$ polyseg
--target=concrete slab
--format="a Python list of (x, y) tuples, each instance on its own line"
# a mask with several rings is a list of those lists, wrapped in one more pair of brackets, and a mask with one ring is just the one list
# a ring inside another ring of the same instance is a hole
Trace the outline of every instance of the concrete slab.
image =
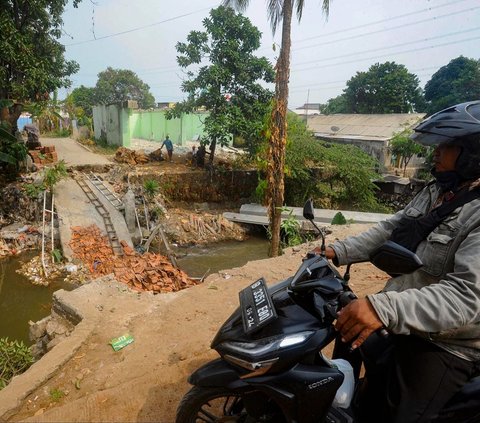
[[(69, 260), (72, 256), (72, 251), (69, 245), (71, 238), (71, 226), (85, 226), (96, 225), (106, 234), (106, 229), (103, 219), (88, 199), (83, 191), (74, 179), (66, 179), (59, 182), (55, 187), (55, 204), (59, 218), (59, 232), (64, 256)], [(89, 181), (86, 182), (97, 196), (109, 213), (117, 234), (119, 241), (124, 240), (132, 247), (134, 246), (123, 215), (97, 191)]]
[[(356, 223), (376, 223), (392, 216), (391, 214), (373, 213), (341, 210), (319, 209), (314, 209), (315, 223), (330, 224), (336, 213), (341, 212), (347, 220)], [(240, 209), (240, 213), (224, 213), (224, 217), (229, 220), (241, 223), (245, 223), (263, 225), (268, 225), (267, 208), (258, 204), (243, 204)], [(288, 211), (282, 213), (282, 219), (287, 219), (290, 215), (289, 211), (291, 210), (292, 214), (298, 221), (303, 221), (303, 209), (298, 207), (287, 207)]]

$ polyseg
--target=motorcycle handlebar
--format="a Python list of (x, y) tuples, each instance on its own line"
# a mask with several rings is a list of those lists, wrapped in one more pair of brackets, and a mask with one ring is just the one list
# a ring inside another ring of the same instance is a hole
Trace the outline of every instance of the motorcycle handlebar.
[[(354, 300), (358, 298), (352, 291), (345, 291), (340, 295), (339, 300), (339, 302), (342, 308), (344, 307)], [(382, 338), (386, 339), (389, 337), (389, 333), (384, 326), (376, 331)]]

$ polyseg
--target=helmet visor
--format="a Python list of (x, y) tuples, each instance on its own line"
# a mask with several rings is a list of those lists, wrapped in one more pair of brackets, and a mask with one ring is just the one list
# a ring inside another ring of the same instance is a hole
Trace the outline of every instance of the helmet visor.
[(443, 143), (447, 143), (452, 141), (453, 139), (450, 137), (437, 134), (428, 133), (424, 132), (414, 132), (410, 137), (412, 140), (425, 146), (436, 146)]

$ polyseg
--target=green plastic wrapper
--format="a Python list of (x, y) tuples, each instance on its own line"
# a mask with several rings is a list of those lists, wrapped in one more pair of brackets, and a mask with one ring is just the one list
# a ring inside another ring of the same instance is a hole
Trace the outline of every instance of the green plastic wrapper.
[(115, 351), (118, 351), (126, 346), (130, 344), (134, 341), (134, 339), (130, 334), (126, 334), (117, 338), (113, 338), (109, 343)]

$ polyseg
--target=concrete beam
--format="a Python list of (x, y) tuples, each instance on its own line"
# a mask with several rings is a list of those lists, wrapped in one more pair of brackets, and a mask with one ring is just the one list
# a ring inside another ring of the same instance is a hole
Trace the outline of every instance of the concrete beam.
[[(340, 210), (320, 209), (314, 210), (316, 224), (330, 224), (336, 213), (341, 212), (347, 220), (353, 223), (376, 223), (392, 216), (391, 214), (373, 213)], [(224, 213), (224, 217), (229, 220), (234, 222), (260, 225), (264, 226), (268, 225), (267, 208), (258, 204), (243, 204), (240, 209), (240, 213)], [(303, 209), (298, 207), (287, 207), (288, 211), (282, 213), (282, 220), (286, 219), (293, 215), (298, 221), (304, 221), (303, 214)]]

